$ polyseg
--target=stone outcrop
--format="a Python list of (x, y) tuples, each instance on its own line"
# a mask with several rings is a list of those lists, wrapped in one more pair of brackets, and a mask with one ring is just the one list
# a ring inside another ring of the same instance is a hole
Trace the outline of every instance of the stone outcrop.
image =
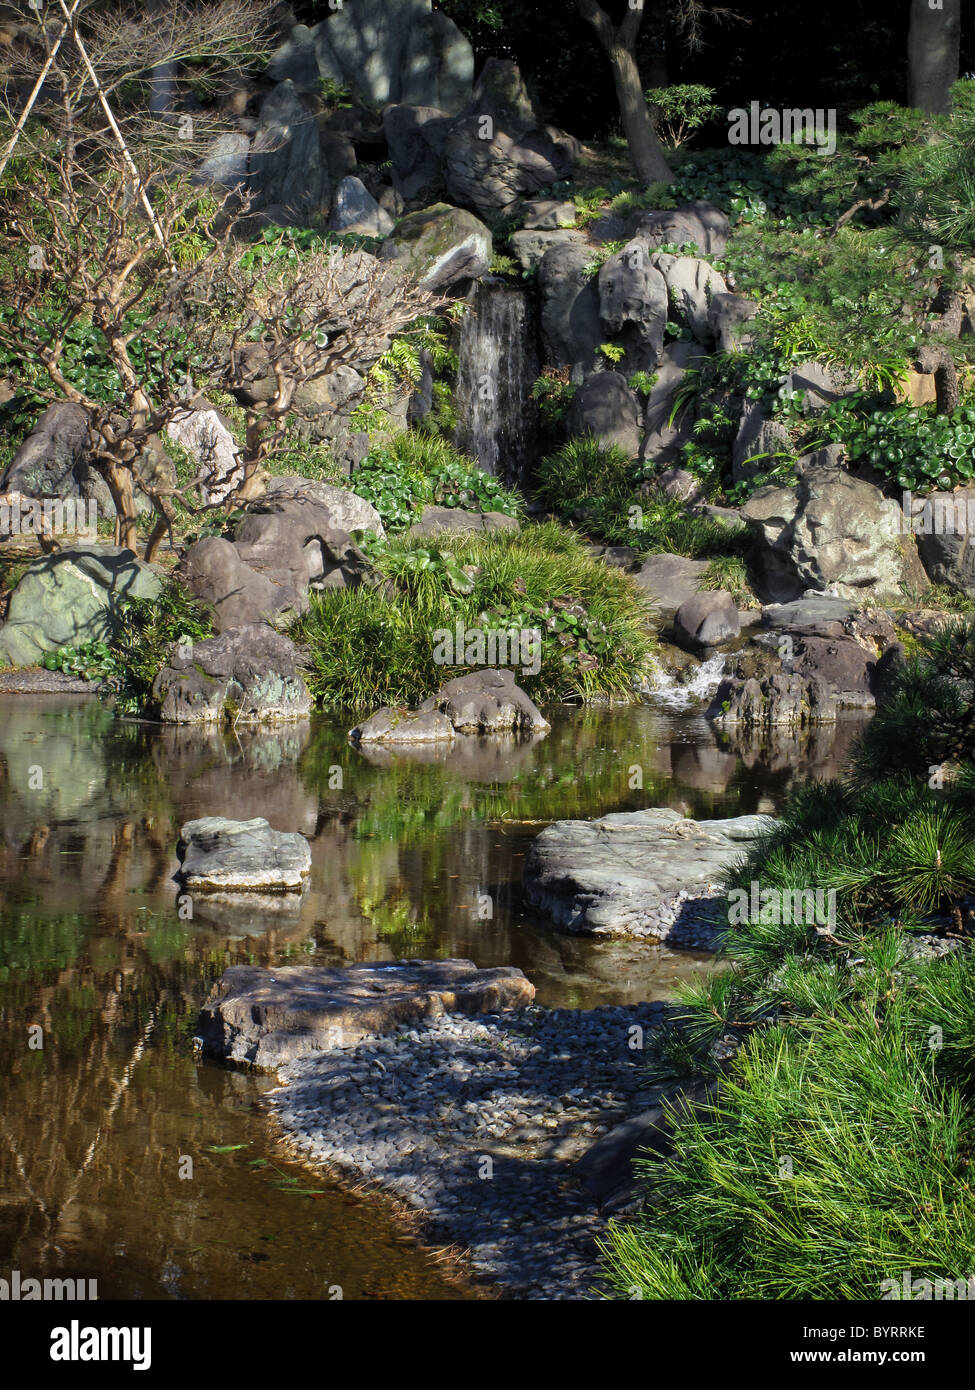
[(531, 736), (547, 732), (550, 726), (527, 695), (517, 686), (512, 671), (486, 668), (474, 671), (447, 681), (436, 694), (429, 697), (412, 712), (383, 707), (350, 731), (350, 740), (357, 745), (383, 744), (404, 746), (450, 741), (460, 734)]
[(154, 679), (152, 694), (164, 724), (212, 724), (226, 721), (256, 723), (304, 718), (311, 710), (312, 700), (303, 680), (301, 656), (292, 640), (261, 623), (230, 628), (219, 636), (192, 644), (188, 649), (174, 654)]
[(674, 617), (673, 627), (675, 642), (689, 651), (696, 652), (706, 648), (718, 647), (736, 639), (741, 631), (738, 611), (731, 595), (724, 590), (708, 590), (698, 592), (681, 604)]
[(524, 870), (525, 897), (561, 930), (611, 936), (630, 936), (688, 944), (712, 943), (723, 924), (720, 878), (774, 822), (763, 816), (744, 816), (723, 820), (692, 821), (667, 808), (614, 814), (592, 821), (561, 821), (550, 826), (533, 841)]
[(700, 582), (707, 568), (707, 562), (691, 560), (685, 557), (662, 553), (648, 557), (635, 576), (635, 581), (652, 599), (663, 626), (667, 626), (674, 618), (679, 608), (697, 594)]
[(519, 968), (507, 967), (480, 970), (470, 961), (457, 959), (386, 964), (360, 963), (337, 969), (295, 965), (272, 970), (236, 965), (224, 972), (199, 1015), (198, 1030), (204, 1054), (270, 1071), (310, 1053), (351, 1046), (365, 1036), (381, 1034), (441, 1017), (446, 1013), (498, 1013), (531, 1004), (535, 990)]
[(487, 227), (473, 214), (445, 203), (436, 203), (421, 211), (408, 214), (398, 222), (382, 248), (381, 255), (396, 267), (417, 278), (421, 287), (433, 291), (443, 291), (461, 282), (479, 278), (487, 272), (492, 258), (492, 237)]

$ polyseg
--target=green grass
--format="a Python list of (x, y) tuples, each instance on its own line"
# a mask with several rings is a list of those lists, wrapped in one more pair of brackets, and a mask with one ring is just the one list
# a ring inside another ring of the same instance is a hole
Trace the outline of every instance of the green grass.
[(518, 674), (519, 683), (536, 700), (589, 699), (601, 694), (630, 698), (635, 677), (643, 670), (653, 646), (652, 608), (627, 576), (590, 558), (579, 538), (553, 522), (514, 531), (440, 538), (435, 543), (401, 539), (371, 549), (373, 563), (388, 582), (388, 591), (363, 587), (319, 595), (294, 629), (295, 638), (310, 649), (312, 693), (324, 708), (414, 704), (469, 667), (443, 667), (434, 662), (434, 631), (462, 621), (467, 628), (539, 628), (543, 637), (539, 674)]

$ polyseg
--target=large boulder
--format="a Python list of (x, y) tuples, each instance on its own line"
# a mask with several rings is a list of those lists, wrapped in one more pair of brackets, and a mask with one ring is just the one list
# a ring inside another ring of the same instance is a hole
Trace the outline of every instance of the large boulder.
[(327, 173), (321, 159), (318, 128), (313, 112), (305, 105), (292, 82), (287, 80), (274, 87), (265, 98), (260, 110), (250, 156), (250, 189), (254, 199), (253, 210), (273, 210), (275, 221), (303, 225), (320, 214), (328, 202)]
[(521, 229), (512, 233), (509, 239), (511, 254), (518, 263), (522, 271), (526, 274), (536, 269), (545, 255), (552, 247), (569, 246), (586, 247), (586, 236), (584, 232), (570, 227), (558, 230)]
[(91, 641), (108, 639), (115, 630), (119, 601), (130, 598), (154, 599), (161, 585), (156, 573), (126, 548), (78, 543), (38, 559), (29, 566), (10, 597), (6, 621), (0, 629), (0, 664), (23, 666), (37, 664), (45, 653)]
[(677, 341), (665, 346), (655, 373), (655, 381), (647, 399), (644, 417), (644, 438), (641, 452), (643, 459), (665, 469), (676, 462), (681, 455), (681, 446), (692, 437), (693, 418), (691, 409), (686, 408), (674, 416), (674, 405), (676, 394), (688, 370), (693, 370), (702, 353), (696, 344), (686, 341)]
[(459, 508), (451, 508), (428, 504), (422, 508), (420, 518), (409, 527), (405, 534), (411, 538), (431, 539), (445, 532), (456, 534), (468, 534), (521, 529), (518, 520), (502, 512), (474, 512)]
[(382, 117), (391, 163), (393, 185), (403, 199), (409, 202), (420, 199), (431, 201), (442, 197), (445, 192), (444, 144), (453, 118), (446, 112), (434, 107), (393, 104), (386, 107)]
[(646, 242), (634, 239), (604, 263), (599, 272), (598, 283), (601, 322), (607, 333), (619, 338), (635, 368), (652, 368), (660, 361), (669, 309), (667, 286), (662, 271), (653, 264)]
[(663, 277), (672, 314), (682, 323), (697, 341), (707, 346), (713, 346), (713, 330), (710, 312), (713, 295), (727, 293), (727, 286), (722, 276), (705, 261), (698, 258), (659, 253), (653, 256), (652, 265)]
[(281, 501), (273, 510), (249, 511), (234, 527), (233, 544), (242, 562), (277, 586), (295, 591), (303, 601), (310, 583), (320, 587), (356, 587), (368, 570), (367, 562), (348, 534), (329, 525), (330, 513), (305, 500)]
[(83, 468), (89, 447), (87, 414), (81, 405), (61, 400), (49, 406), (40, 417), (31, 432), (17, 450), (2, 476), (0, 491), (18, 492), (26, 496), (40, 499), (78, 497), (82, 495), (79, 472)]
[(831, 723), (836, 719), (839, 706), (829, 687), (815, 680), (792, 673), (782, 672), (759, 678), (754, 677), (743, 680), (728, 677), (719, 684), (707, 717), (720, 726), (754, 728), (766, 731), (782, 726), (804, 727), (818, 723)]
[(380, 515), (373, 505), (353, 491), (297, 475), (279, 475), (269, 479), (264, 494), (249, 505), (250, 512), (276, 511), (285, 503), (297, 500), (308, 500), (327, 513), (327, 526), (350, 534), (356, 531), (370, 531), (382, 540), (386, 535)]
[(857, 385), (839, 368), (832, 368), (816, 361), (810, 361), (796, 366), (783, 378), (780, 391), (783, 396), (796, 395), (800, 396), (800, 405), (804, 415), (816, 415), (841, 399), (854, 393)]
[(707, 568), (707, 562), (694, 560), (681, 556), (663, 553), (649, 556), (634, 577), (637, 585), (649, 595), (653, 602), (663, 625), (669, 624), (683, 604), (691, 600), (697, 593), (703, 576)]
[(704, 200), (695, 200), (672, 210), (638, 213), (633, 218), (633, 233), (653, 247), (664, 245), (676, 245), (682, 249), (695, 247), (701, 256), (722, 256), (726, 248), (729, 234), (729, 220), (719, 208)]
[(431, 0), (357, 0), (347, 7), (337, 4), (328, 18), (313, 26), (296, 25), (271, 57), (265, 74), (274, 81), (289, 79), (309, 93), (317, 92), (323, 78), (356, 91), (368, 102), (381, 107), (391, 102), (437, 106), (454, 113), (462, 109), (471, 96), (474, 62), (472, 46), (451, 19), (432, 8)]
[(454, 741), (456, 736), (453, 724), (445, 715), (436, 710), (412, 711), (383, 707), (369, 716), (349, 732), (350, 742), (356, 745), (421, 745)]
[(792, 456), (792, 446), (789, 434), (783, 425), (767, 416), (760, 402), (744, 402), (738, 429), (732, 448), (732, 474), (735, 482), (751, 479), (771, 471), (782, 462), (781, 454)]
[(189, 546), (177, 569), (177, 577), (198, 598), (212, 608), (214, 628), (218, 632), (271, 619), (274, 615), (298, 610), (302, 597), (296, 588), (278, 586), (267, 575), (258, 573), (245, 563), (230, 540), (214, 536), (201, 539)]
[(446, 959), (388, 964), (358, 963), (338, 968), (287, 966), (268, 970), (253, 966), (231, 966), (217, 982), (199, 1015), (198, 1030), (204, 1054), (272, 1071), (307, 1053), (347, 1047), (365, 1037), (413, 1027), (448, 1013), (497, 1013), (526, 1006), (534, 1000), (534, 987), (517, 967), (478, 968), (470, 960)]
[(303, 718), (310, 712), (312, 701), (303, 679), (300, 652), (291, 640), (264, 624), (256, 623), (230, 629), (217, 637), (206, 639), (174, 654), (155, 678), (152, 694), (162, 722), (174, 724), (213, 724), (229, 720), (256, 723)]
[(211, 815), (188, 822), (182, 826), (177, 850), (181, 861), (177, 876), (187, 891), (193, 893), (301, 892), (311, 867), (311, 854), (307, 840), (300, 833), (275, 831), (262, 817), (241, 821)]
[(676, 613), (673, 624), (674, 636), (677, 643), (689, 651), (696, 652), (704, 648), (718, 647), (736, 639), (740, 634), (740, 622), (737, 608), (731, 595), (723, 590), (708, 590), (698, 592), (683, 602)]
[(603, 445), (616, 445), (633, 459), (639, 453), (642, 435), (640, 406), (635, 393), (629, 388), (625, 376), (613, 370), (589, 375), (575, 394), (566, 417), (566, 428), (570, 435), (592, 435)]
[(581, 147), (569, 137), (547, 125), (529, 95), (516, 63), (492, 57), (486, 62), (477, 81), (469, 105), (448, 130), (444, 147), (447, 193), (456, 202), (485, 213), (502, 213), (512, 208), (522, 196), (539, 191), (568, 175)]
[(419, 713), (436, 712), (445, 716), (456, 731), (468, 733), (489, 734), (503, 733), (535, 734), (547, 731), (551, 727), (527, 695), (516, 684), (511, 670), (482, 669), (447, 681), (435, 695), (430, 697), (419, 706)]
[(745, 351), (750, 347), (751, 337), (743, 327), (757, 314), (759, 306), (757, 302), (731, 293), (718, 291), (711, 296), (708, 312), (709, 335), (719, 352)]
[(772, 601), (785, 602), (802, 596), (806, 590), (827, 592), (836, 597), (872, 603), (901, 597), (902, 586), (926, 588), (927, 582), (913, 537), (900, 534), (900, 510), (895, 500), (885, 497), (878, 487), (813, 454), (800, 462), (794, 487), (761, 487), (747, 502), (741, 512), (755, 532), (763, 586)]
[(487, 227), (470, 212), (440, 202), (400, 219), (380, 252), (398, 268), (415, 277), (423, 288), (433, 291), (443, 291), (463, 281), (476, 280), (488, 272), (493, 253), (492, 237)]
[(350, 175), (341, 179), (335, 192), (328, 226), (337, 232), (373, 237), (385, 237), (393, 230), (393, 220), (368, 191), (359, 178)]
[(543, 254), (537, 268), (537, 285), (541, 303), (541, 322), (544, 359), (550, 366), (580, 365), (583, 371), (593, 371), (595, 353), (605, 338), (601, 322), (600, 292), (597, 280), (587, 273), (593, 258), (592, 251), (585, 246), (565, 241), (566, 233), (558, 233), (560, 239)]
[(239, 448), (225, 420), (217, 410), (207, 405), (182, 412), (168, 423), (166, 432), (171, 439), (189, 452), (199, 464), (198, 478), (201, 482), (201, 496), (204, 502), (215, 503), (224, 501), (243, 482), (244, 470)]
[(606, 936), (629, 936), (711, 946), (725, 919), (720, 881), (723, 873), (741, 860), (760, 835), (774, 822), (761, 815), (695, 822), (668, 808), (626, 813), (614, 813), (593, 821), (560, 821), (548, 827), (533, 842), (525, 864), (524, 881), (526, 900), (551, 918), (557, 929)]
[(920, 510), (912, 516), (911, 524), (922, 563), (927, 574), (934, 583), (945, 584), (971, 598), (975, 598), (975, 487), (949, 493), (935, 492), (920, 500)]

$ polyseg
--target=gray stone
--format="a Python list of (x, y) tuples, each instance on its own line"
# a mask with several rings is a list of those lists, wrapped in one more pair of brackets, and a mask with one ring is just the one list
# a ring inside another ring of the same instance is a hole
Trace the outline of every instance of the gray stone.
[(607, 259), (599, 271), (598, 282), (601, 323), (606, 332), (620, 338), (634, 367), (644, 369), (655, 367), (662, 357), (665, 330), (669, 315), (667, 287), (663, 274), (652, 262), (647, 242), (634, 239), (621, 250)]
[(392, 218), (381, 208), (360, 179), (351, 175), (341, 179), (336, 189), (329, 224), (332, 229), (341, 232), (373, 237), (384, 237), (392, 231), (394, 223)]
[(769, 605), (762, 609), (762, 620), (764, 625), (774, 630), (801, 632), (805, 631), (838, 636), (855, 611), (852, 602), (831, 598), (802, 598), (789, 603)]
[(590, 822), (564, 821), (552, 824), (533, 841), (523, 874), (527, 901), (546, 913), (561, 930), (613, 936), (678, 937), (693, 923), (719, 925), (723, 893), (718, 886), (725, 871), (735, 865), (773, 821), (764, 816), (743, 816), (726, 820), (692, 821), (667, 808), (628, 813), (615, 813)]
[(900, 507), (873, 485), (811, 455), (800, 461), (796, 486), (759, 488), (742, 508), (742, 514), (754, 529), (766, 596), (774, 602), (788, 602), (811, 590), (862, 603), (900, 598), (903, 585), (926, 587), (927, 582), (913, 537), (900, 535)]
[(271, 1071), (309, 1053), (347, 1047), (364, 1038), (418, 1025), (446, 1013), (495, 1014), (529, 1005), (536, 991), (519, 968), (502, 967), (480, 970), (469, 960), (447, 959), (386, 964), (360, 963), (333, 969), (309, 966), (288, 966), (267, 970), (252, 966), (230, 966), (214, 987), (199, 1016), (198, 1029), (205, 1054)]
[(758, 303), (728, 292), (718, 292), (711, 295), (708, 314), (710, 337), (717, 351), (726, 352), (748, 351), (751, 345), (751, 336), (743, 331), (743, 326), (754, 317), (758, 310)]
[(523, 272), (528, 273), (538, 266), (545, 255), (552, 247), (577, 245), (584, 247), (586, 243), (585, 232), (567, 228), (559, 231), (522, 229), (510, 234), (509, 243), (513, 257), (517, 260)]
[(487, 227), (470, 212), (439, 202), (421, 211), (409, 214), (400, 220), (383, 246), (381, 254), (398, 268), (415, 277), (424, 289), (442, 291), (465, 280), (478, 279), (488, 272), (493, 254), (492, 236)]
[(445, 192), (444, 143), (453, 117), (438, 108), (393, 104), (385, 108), (382, 119), (392, 167), (393, 184), (404, 200), (410, 201), (421, 199), (431, 201), (442, 197)]
[(523, 209), (523, 228), (530, 230), (553, 230), (573, 227), (576, 222), (576, 210), (573, 202), (548, 199), (535, 199), (525, 203)]
[(181, 861), (177, 876), (187, 891), (193, 893), (301, 892), (311, 868), (311, 854), (308, 842), (300, 833), (275, 831), (263, 817), (240, 822), (216, 815), (193, 820), (182, 825), (177, 849)]
[(307, 499), (327, 512), (330, 527), (351, 534), (356, 531), (368, 531), (383, 539), (386, 535), (380, 515), (372, 504), (352, 491), (323, 482), (294, 475), (279, 475), (269, 479), (264, 494), (249, 505), (249, 511), (275, 511), (284, 502)]
[(792, 445), (788, 431), (778, 422), (770, 419), (765, 415), (760, 403), (746, 402), (743, 409), (737, 434), (732, 448), (732, 471), (734, 482), (748, 480), (770, 472), (784, 461), (779, 455), (792, 456)]
[(808, 416), (819, 414), (830, 405), (855, 392), (857, 384), (845, 376), (841, 369), (828, 367), (816, 361), (811, 361), (794, 367), (783, 380), (780, 390), (783, 395), (800, 392), (803, 414)]
[(503, 530), (520, 530), (520, 525), (517, 519), (500, 512), (473, 512), (460, 508), (451, 508), (428, 504), (422, 508), (420, 518), (404, 533), (411, 538), (432, 538), (444, 532), (455, 534), (481, 533)]
[(169, 422), (166, 431), (169, 437), (188, 451), (199, 464), (200, 494), (205, 503), (222, 502), (235, 491), (243, 481), (244, 469), (240, 457), (240, 449), (220, 413), (211, 407), (186, 410)]
[(302, 662), (297, 648), (289, 638), (260, 623), (231, 628), (217, 637), (195, 643), (187, 650), (174, 653), (155, 679), (152, 692), (162, 722), (178, 724), (212, 724), (230, 720), (234, 722), (259, 723), (303, 718), (310, 712), (312, 701), (302, 676)]
[(729, 678), (720, 683), (707, 717), (720, 726), (741, 726), (768, 731), (781, 726), (805, 727), (812, 724), (834, 722), (837, 716), (838, 704), (828, 687), (817, 681), (791, 673), (784, 672), (745, 680)]
[(436, 743), (453, 740), (456, 736), (453, 724), (445, 715), (435, 710), (426, 710), (419, 712), (382, 707), (349, 732), (350, 741), (356, 745), (383, 744), (406, 745)]
[(705, 261), (697, 258), (658, 253), (652, 257), (653, 266), (662, 274), (666, 285), (671, 316), (684, 326), (697, 341), (707, 346), (713, 346), (713, 339), (710, 313), (712, 296), (728, 291), (722, 276)]
[(736, 606), (730, 594), (722, 590), (699, 592), (682, 603), (675, 616), (673, 625), (675, 640), (687, 649), (693, 651), (703, 648), (717, 647), (734, 640), (740, 635), (740, 622)]
[(292, 82), (287, 80), (270, 90), (261, 107), (250, 156), (251, 189), (255, 199), (254, 210), (280, 208), (285, 220), (301, 225), (320, 213), (328, 198), (327, 175), (321, 160), (318, 129), (314, 116), (303, 103)]
[(664, 625), (670, 623), (683, 603), (691, 599), (698, 591), (700, 582), (707, 567), (707, 562), (692, 560), (685, 557), (667, 554), (657, 554), (649, 556), (635, 577), (636, 584), (649, 594)]
[(706, 256), (722, 256), (726, 248), (729, 232), (728, 218), (721, 210), (704, 200), (695, 200), (676, 209), (635, 214), (633, 218), (633, 233), (653, 247), (667, 244), (681, 247), (696, 246), (699, 254)]
[(161, 586), (157, 574), (126, 548), (91, 544), (74, 544), (34, 561), (23, 575), (10, 597), (6, 621), (0, 629), (0, 664), (23, 666), (37, 664), (45, 653), (91, 641), (108, 639), (114, 633), (120, 599), (156, 597)]
[(586, 379), (576, 392), (566, 416), (566, 428), (570, 435), (593, 435), (603, 446), (616, 445), (632, 458), (638, 456), (642, 436), (639, 401), (623, 375), (615, 371), (596, 372)]
[(81, 405), (61, 400), (49, 406), (40, 417), (31, 432), (17, 450), (2, 477), (0, 492), (18, 492), (27, 497), (40, 498), (65, 498), (82, 496), (78, 473), (86, 458), (89, 447), (87, 414)]
[(527, 695), (516, 684), (511, 670), (482, 669), (447, 681), (436, 695), (430, 697), (418, 707), (421, 714), (434, 711), (446, 716), (455, 730), (468, 733), (489, 734), (512, 732), (531, 735), (547, 731), (551, 727)]
[(544, 359), (551, 366), (583, 364), (583, 370), (593, 371), (595, 353), (605, 337), (600, 320), (600, 294), (597, 280), (585, 273), (593, 258), (591, 251), (584, 246), (568, 243), (563, 239), (567, 234), (561, 232), (559, 242), (547, 249), (538, 263), (537, 284), (542, 306), (541, 319)]
[(214, 626), (218, 634), (228, 629), (261, 622), (276, 614), (297, 611), (301, 604), (301, 595), (297, 589), (278, 586), (266, 574), (260, 574), (244, 563), (234, 545), (224, 537), (205, 537), (188, 548), (177, 569), (177, 576), (194, 595), (212, 608)]
[(206, 155), (193, 175), (194, 182), (234, 189), (247, 184), (249, 170), (250, 138), (245, 132), (230, 132), (216, 137), (209, 147)]
[(928, 576), (934, 583), (947, 585), (970, 598), (975, 598), (975, 487), (949, 493), (933, 492), (922, 500), (920, 515), (912, 515), (912, 524), (921, 561)]
[(656, 370), (656, 380), (647, 400), (644, 421), (643, 459), (664, 469), (680, 458), (682, 445), (692, 438), (693, 422), (693, 410), (689, 406), (678, 412), (673, 421), (675, 396), (689, 369), (693, 369), (702, 356), (701, 350), (695, 343), (680, 341), (666, 345)]

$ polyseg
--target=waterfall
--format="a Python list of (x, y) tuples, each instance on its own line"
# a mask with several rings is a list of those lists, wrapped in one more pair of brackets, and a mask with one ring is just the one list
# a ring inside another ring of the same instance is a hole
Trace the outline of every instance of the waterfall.
[(721, 681), (725, 666), (725, 656), (719, 653), (695, 666), (691, 672), (670, 673), (654, 661), (651, 675), (643, 692), (651, 698), (655, 704), (676, 711), (689, 709), (710, 700)]
[(529, 479), (537, 432), (537, 414), (530, 390), (539, 370), (536, 315), (530, 290), (492, 276), (481, 281), (472, 292), (469, 310), (462, 321), (458, 347), (459, 364), (456, 397), (459, 419), (454, 442), (459, 449), (475, 458), (481, 468), (509, 485), (524, 486)]

